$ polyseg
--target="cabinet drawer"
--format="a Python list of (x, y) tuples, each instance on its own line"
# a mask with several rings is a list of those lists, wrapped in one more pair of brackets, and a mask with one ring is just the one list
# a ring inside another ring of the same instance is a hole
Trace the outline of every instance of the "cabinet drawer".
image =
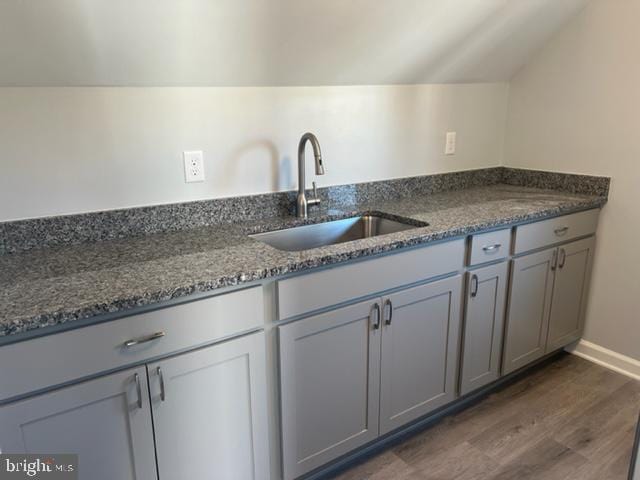
[[(0, 365), (5, 366), (0, 371), (0, 401), (124, 366), (204, 344), (263, 326), (264, 322), (264, 308), (261, 287), (255, 287), (116, 320), (0, 347)], [(146, 337), (164, 331), (164, 336), (150, 341), (127, 347), (123, 344), (130, 340)]]
[(463, 267), (464, 259), (464, 239), (460, 239), (386, 256), (286, 279), (278, 282), (279, 319), (285, 319), (375, 293), (457, 271)]
[(511, 228), (482, 234), (473, 235), (470, 240), (468, 265), (472, 266), (506, 258), (510, 252), (511, 236)]
[(599, 210), (595, 209), (578, 213), (559, 217), (543, 221), (516, 227), (514, 246), (514, 254), (518, 254), (558, 243), (593, 234), (596, 230), (598, 220)]

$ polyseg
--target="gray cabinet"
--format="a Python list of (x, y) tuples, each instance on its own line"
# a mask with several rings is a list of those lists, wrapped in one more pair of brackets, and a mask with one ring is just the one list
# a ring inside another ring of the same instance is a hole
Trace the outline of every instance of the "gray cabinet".
[(360, 303), (290, 323), (279, 328), (283, 457), (284, 479), (293, 479), (449, 402), (455, 398), (460, 319), (461, 275), (401, 291), (383, 298)]
[(225, 480), (248, 479), (268, 479), (269, 475), (264, 338), (264, 333), (257, 333), (184, 354), (148, 365), (158, 470), (160, 480), (191, 478)]
[(464, 319), (460, 382), (460, 394), (464, 395), (499, 378), (500, 374), (506, 296), (508, 272), (508, 262), (497, 264), (478, 269), (467, 273), (466, 304)]
[(250, 335), (126, 371), (113, 374), (0, 407), (0, 451), (10, 453), (78, 453), (81, 478), (89, 480), (139, 480), (192, 478), (229, 480), (269, 478), (269, 451), (268, 447), (264, 347), (264, 333)]
[(553, 285), (553, 275), (552, 266), (556, 260), (557, 249), (553, 248), (514, 259), (511, 265), (511, 281), (505, 338), (503, 365), (503, 373), (509, 373), (518, 369), (541, 357), (545, 354)]
[[(111, 372), (133, 365), (145, 363), (148, 359), (165, 357), (176, 352), (184, 351), (232, 337), (244, 332), (256, 330), (264, 326), (264, 304), (262, 287), (253, 287), (134, 315), (123, 319), (105, 322), (2, 346), (0, 350), (0, 365), (12, 365), (11, 369), (0, 369), (0, 402), (46, 388), (69, 383), (101, 373)], [(160, 332), (165, 334), (152, 341), (125, 347), (124, 342), (153, 336)]]
[(554, 289), (550, 315), (547, 345), (547, 353), (567, 345), (580, 338), (583, 332), (586, 303), (595, 241), (592, 237), (584, 240), (573, 242), (559, 247), (557, 265), (555, 272)]
[(7, 453), (75, 453), (79, 455), (80, 478), (87, 480), (147, 480), (157, 478), (153, 440), (153, 433), (145, 367), (139, 367), (92, 380), (0, 407), (0, 451)]
[(582, 333), (584, 322), (584, 313), (591, 269), (594, 244), (594, 236), (554, 248), (517, 258), (512, 261), (511, 283), (504, 348), (503, 373), (509, 373), (520, 368), (550, 352), (560, 348), (578, 339)]
[(381, 320), (379, 300), (372, 300), (294, 322), (279, 328), (283, 457), (284, 479), (291, 480), (378, 437), (378, 417)]
[(381, 368), (380, 434), (385, 434), (453, 400), (456, 392), (456, 379), (460, 324), (461, 276), (453, 277), (402, 291), (383, 298), (383, 314)]

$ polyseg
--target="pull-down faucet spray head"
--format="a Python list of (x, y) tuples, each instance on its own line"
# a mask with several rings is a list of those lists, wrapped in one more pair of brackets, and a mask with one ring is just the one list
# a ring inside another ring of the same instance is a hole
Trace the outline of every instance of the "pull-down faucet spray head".
[(318, 151), (318, 155), (315, 155), (316, 173), (316, 175), (324, 175), (325, 173), (322, 159), (319, 149)]

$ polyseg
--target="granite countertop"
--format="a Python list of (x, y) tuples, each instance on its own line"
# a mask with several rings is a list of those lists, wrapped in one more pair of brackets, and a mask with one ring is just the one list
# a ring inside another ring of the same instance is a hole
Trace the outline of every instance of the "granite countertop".
[(0, 257), (0, 337), (16, 335), (15, 340), (25, 337), (24, 332), (49, 333), (53, 326), (106, 314), (124, 314), (127, 310), (189, 295), (274, 277), (389, 251), (404, 247), (436, 241), (494, 228), (602, 206), (607, 201), (605, 196), (584, 195), (506, 185), (494, 185), (376, 202), (360, 202), (344, 208), (311, 213), (310, 222), (345, 217), (364, 212), (378, 212), (429, 225), (392, 234), (299, 252), (281, 252), (246, 235), (298, 224), (300, 220), (290, 216), (280, 216), (257, 220), (85, 244), (43, 248)]

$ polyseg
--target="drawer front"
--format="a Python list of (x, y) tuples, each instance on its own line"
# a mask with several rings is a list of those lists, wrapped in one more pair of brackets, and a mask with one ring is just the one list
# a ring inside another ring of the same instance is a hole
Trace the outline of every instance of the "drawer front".
[(349, 265), (341, 266), (317, 272), (286, 279), (278, 282), (278, 315), (280, 319), (285, 319), (375, 293), (458, 271), (463, 268), (465, 240), (460, 239), (389, 255)]
[(598, 221), (599, 209), (592, 209), (584, 212), (558, 217), (543, 221), (516, 227), (514, 247), (514, 254), (518, 254), (581, 237), (590, 235), (595, 233)]
[(511, 228), (497, 231), (474, 235), (472, 236), (470, 241), (468, 265), (472, 266), (481, 264), (506, 258), (509, 254), (511, 246)]
[[(16, 343), (0, 347), (0, 365), (6, 366), (0, 370), (0, 401), (121, 367), (205, 344), (264, 326), (264, 307), (261, 287), (255, 287), (99, 324)], [(162, 332), (164, 336), (135, 345), (125, 346), (125, 342), (136, 339), (143, 339)]]

